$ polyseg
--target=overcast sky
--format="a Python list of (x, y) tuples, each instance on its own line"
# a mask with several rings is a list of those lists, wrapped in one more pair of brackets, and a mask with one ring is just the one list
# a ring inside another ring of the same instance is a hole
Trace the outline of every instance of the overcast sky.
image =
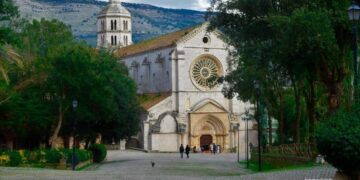
[[(123, 0), (123, 2), (140, 3), (149, 4), (162, 7), (168, 8), (185, 9), (189, 9), (205, 11), (210, 5), (209, 0)], [(100, 0), (103, 1), (109, 1), (107, 0)]]

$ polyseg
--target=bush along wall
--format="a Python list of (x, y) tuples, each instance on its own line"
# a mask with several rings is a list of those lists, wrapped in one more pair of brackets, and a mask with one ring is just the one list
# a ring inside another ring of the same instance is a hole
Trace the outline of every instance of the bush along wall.
[[(265, 163), (269, 164), (275, 168), (284, 168), (290, 166), (306, 165), (314, 162), (317, 153), (316, 149), (312, 148), (314, 146), (311, 144), (285, 144), (287, 145), (274, 146), (270, 148), (268, 148), (264, 151), (262, 151), (262, 161)], [(258, 160), (258, 153), (257, 148), (255, 148), (251, 150), (251, 160), (255, 162), (259, 161)]]
[(105, 160), (107, 154), (107, 150), (105, 146), (106, 145), (100, 144), (93, 144), (89, 149), (91, 152), (92, 150), (93, 158), (93, 162), (95, 163), (99, 163)]
[[(30, 151), (26, 150), (12, 151), (8, 151), (0, 152), (0, 166), (23, 167), (44, 167), (60, 169), (70, 169), (72, 166), (72, 149), (40, 149), (38, 150)], [(75, 159), (76, 159), (75, 163), (77, 168), (80, 168), (89, 164), (92, 163), (92, 152), (87, 150), (83, 150), (75, 149)]]

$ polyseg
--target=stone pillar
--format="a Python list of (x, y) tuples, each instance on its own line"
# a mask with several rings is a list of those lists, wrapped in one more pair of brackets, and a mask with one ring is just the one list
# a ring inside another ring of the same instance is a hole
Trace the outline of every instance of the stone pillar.
[(144, 122), (143, 125), (144, 126), (143, 133), (143, 137), (144, 135), (143, 140), (143, 149), (145, 150), (149, 150), (149, 129), (150, 125), (149, 127), (149, 122)]
[(120, 140), (119, 145), (119, 150), (126, 150), (126, 140)]
[(230, 148), (233, 148), (234, 146), (234, 134), (233, 130), (230, 130), (229, 135), (230, 133), (230, 138), (229, 136), (230, 140)]

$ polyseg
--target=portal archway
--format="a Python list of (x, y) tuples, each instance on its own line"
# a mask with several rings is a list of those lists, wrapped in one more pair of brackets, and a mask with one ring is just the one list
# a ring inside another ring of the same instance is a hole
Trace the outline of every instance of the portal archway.
[(204, 151), (209, 150), (209, 145), (211, 144), (215, 144), (220, 145), (221, 148), (225, 147), (226, 129), (224, 125), (221, 120), (220, 120), (216, 117), (211, 115), (207, 115), (199, 121), (198, 122), (195, 126), (192, 131), (191, 145), (197, 147), (202, 147)]

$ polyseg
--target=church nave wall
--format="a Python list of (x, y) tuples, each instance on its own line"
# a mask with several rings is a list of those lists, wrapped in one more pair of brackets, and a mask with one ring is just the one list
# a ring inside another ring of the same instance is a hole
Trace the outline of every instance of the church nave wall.
[(123, 58), (125, 59), (120, 60), (125, 63), (129, 71), (129, 75), (134, 79), (138, 87), (138, 93), (142, 94), (145, 93), (171, 92), (171, 73), (172, 75), (171, 68), (170, 53), (173, 48), (167, 48), (165, 49), (157, 50), (134, 56)]

